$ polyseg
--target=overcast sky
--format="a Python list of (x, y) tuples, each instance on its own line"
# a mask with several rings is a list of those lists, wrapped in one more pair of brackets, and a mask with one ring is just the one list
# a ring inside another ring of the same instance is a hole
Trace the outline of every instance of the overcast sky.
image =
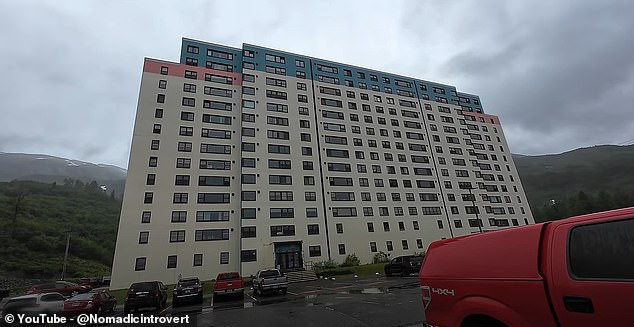
[(237, 47), (248, 43), (453, 85), (460, 91), (480, 95), (486, 113), (499, 116), (512, 152), (523, 154), (558, 153), (576, 148), (602, 144), (634, 144), (634, 1), (571, 0), (567, 1), (315, 1), (311, 2), (293, 1), (68, 1), (1, 0), (0, 8), (0, 151), (47, 154), (92, 162), (127, 166), (143, 61), (145, 56), (178, 62), (182, 36)]

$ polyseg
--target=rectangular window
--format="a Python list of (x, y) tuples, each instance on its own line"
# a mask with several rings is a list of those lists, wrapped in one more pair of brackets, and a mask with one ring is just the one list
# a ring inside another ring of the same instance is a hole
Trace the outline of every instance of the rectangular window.
[(138, 244), (148, 244), (149, 237), (149, 233), (148, 231), (144, 231), (139, 233), (139, 237)]
[(317, 257), (321, 256), (321, 247), (319, 246), (309, 246), (309, 256), (312, 257)]
[(222, 203), (230, 203), (230, 194), (228, 193), (198, 193), (198, 203), (201, 204)]
[(202, 266), (203, 262), (203, 254), (194, 254), (193, 259), (193, 266)]
[(185, 231), (183, 230), (178, 230), (176, 231), (170, 231), (170, 243), (181, 242), (185, 242)]
[(195, 241), (208, 241), (225, 240), (229, 240), (229, 229), (206, 229), (202, 230), (195, 230)]
[(146, 266), (146, 257), (135, 258), (135, 271), (144, 271)]
[(270, 237), (287, 236), (294, 236), (295, 234), (295, 226), (293, 225), (273, 225), (275, 226), (270, 226)]
[(241, 238), (255, 238), (256, 236), (256, 226), (243, 226), (245, 227), (241, 227)]
[(242, 250), (241, 253), (241, 262), (253, 262), (257, 261), (257, 251), (255, 250)]
[(319, 235), (319, 225), (317, 224), (309, 224), (308, 226), (307, 224), (308, 231), (308, 235)]

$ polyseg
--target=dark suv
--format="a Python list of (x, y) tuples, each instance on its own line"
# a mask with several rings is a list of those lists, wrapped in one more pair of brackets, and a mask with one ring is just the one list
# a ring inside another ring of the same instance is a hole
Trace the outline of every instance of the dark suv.
[(184, 302), (188, 301), (192, 301), (196, 303), (202, 303), (203, 299), (203, 291), (202, 284), (197, 276), (190, 278), (185, 278), (180, 280), (174, 288), (173, 293), (172, 302), (173, 308)]
[(166, 306), (167, 298), (167, 289), (161, 281), (152, 281), (150, 282), (143, 282), (133, 283), (128, 290), (124, 302), (124, 313), (128, 313), (132, 310), (137, 310), (141, 308), (155, 308), (157, 311)]
[(407, 276), (413, 273), (418, 273), (422, 264), (423, 256), (406, 255), (400, 256), (394, 258), (384, 267), (385, 275), (389, 277), (395, 274), (398, 274), (402, 276)]

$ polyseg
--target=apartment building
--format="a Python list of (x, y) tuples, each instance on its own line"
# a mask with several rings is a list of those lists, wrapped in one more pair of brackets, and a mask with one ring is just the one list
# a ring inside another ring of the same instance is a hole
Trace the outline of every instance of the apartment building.
[(382, 251), (392, 256), (422, 252), (433, 240), (535, 223), (498, 118), (484, 113), (479, 96), (458, 92), (451, 86), (246, 44), (235, 48), (183, 38), (179, 63), (145, 58), (112, 274), (112, 288), (124, 288), (134, 281), (157, 280), (173, 284), (180, 275), (211, 279), (220, 271), (239, 271), (245, 276), (270, 266), (293, 271), (327, 259), (340, 262), (353, 253), (365, 264)]

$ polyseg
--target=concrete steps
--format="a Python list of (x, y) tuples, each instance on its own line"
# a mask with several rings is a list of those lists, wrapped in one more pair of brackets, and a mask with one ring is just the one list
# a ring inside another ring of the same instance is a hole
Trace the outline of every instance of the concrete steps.
[(319, 279), (318, 278), (313, 270), (303, 270), (301, 271), (296, 271), (286, 272), (287, 279), (289, 283), (294, 283), (312, 281)]

